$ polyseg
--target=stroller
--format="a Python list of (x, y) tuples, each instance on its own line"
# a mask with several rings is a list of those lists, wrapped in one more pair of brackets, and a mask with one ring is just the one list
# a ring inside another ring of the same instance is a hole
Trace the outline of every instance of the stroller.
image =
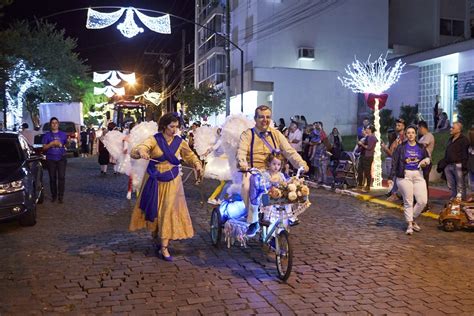
[(343, 151), (340, 157), (339, 162), (336, 168), (334, 183), (335, 183), (335, 187), (344, 189), (356, 187), (357, 185), (357, 171), (358, 157), (354, 152), (348, 151)]

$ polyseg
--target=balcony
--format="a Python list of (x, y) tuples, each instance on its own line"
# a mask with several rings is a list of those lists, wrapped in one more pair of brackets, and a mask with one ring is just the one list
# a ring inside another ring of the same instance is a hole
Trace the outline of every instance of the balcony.
[(202, 7), (199, 14), (199, 23), (202, 24), (206, 23), (207, 18), (212, 15), (216, 13), (224, 14), (224, 10), (223, 8), (218, 0), (210, 0), (208, 4)]

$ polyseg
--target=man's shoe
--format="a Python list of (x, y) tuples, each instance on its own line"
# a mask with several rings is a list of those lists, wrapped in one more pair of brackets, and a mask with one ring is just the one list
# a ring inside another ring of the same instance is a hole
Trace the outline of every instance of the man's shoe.
[(256, 235), (260, 228), (260, 226), (258, 222), (257, 222), (250, 224), (246, 233), (246, 234), (248, 237), (252, 237)]
[(414, 232), (420, 232), (421, 230), (420, 226), (416, 223), (414, 221), (412, 228)]

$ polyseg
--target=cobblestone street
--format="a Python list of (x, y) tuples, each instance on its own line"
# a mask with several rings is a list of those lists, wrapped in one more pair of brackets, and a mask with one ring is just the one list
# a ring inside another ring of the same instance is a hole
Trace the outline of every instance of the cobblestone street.
[[(185, 189), (196, 235), (193, 239), (171, 243), (171, 252), (176, 258), (171, 264), (157, 258), (148, 232), (131, 233), (127, 230), (133, 202), (126, 200), (127, 177), (123, 175), (100, 175), (96, 157), (87, 159), (73, 158), (68, 160), (65, 204), (52, 204), (49, 199), (49, 189), (45, 173), (46, 200), (44, 204), (38, 206), (38, 223), (32, 227), (21, 227), (15, 222), (0, 224), (0, 243), (2, 250), (0, 261), (0, 315), (44, 314), (71, 312), (82, 314), (127, 313), (135, 315), (176, 314), (228, 314), (233, 315), (270, 314), (330, 314), (339, 313), (356, 315), (389, 314), (441, 314), (474, 315), (474, 233), (463, 231), (448, 233), (438, 230), (436, 220), (421, 217), (422, 232), (409, 236), (404, 235), (405, 224), (401, 212), (325, 191), (313, 189), (311, 208), (300, 217), (302, 223), (291, 230), (291, 239), (294, 249), (294, 269), (287, 283), (282, 283), (277, 279), (274, 258), (256, 242), (252, 241), (249, 248), (213, 248), (209, 235), (210, 208), (200, 205), (201, 191), (188, 180)], [(202, 190), (207, 197), (217, 183), (205, 180)]]

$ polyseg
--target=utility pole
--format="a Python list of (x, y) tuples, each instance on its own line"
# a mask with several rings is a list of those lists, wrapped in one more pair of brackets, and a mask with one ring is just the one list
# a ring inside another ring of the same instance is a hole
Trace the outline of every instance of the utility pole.
[(181, 62), (181, 82), (180, 86), (182, 91), (184, 89), (185, 79), (185, 59), (186, 41), (186, 32), (184, 28), (182, 31), (182, 43)]
[(226, 61), (226, 86), (225, 90), (226, 98), (226, 116), (230, 116), (230, 83), (231, 79), (230, 64), (230, 13), (230, 0), (226, 0), (226, 15), (225, 19), (226, 27), (226, 39), (227, 39), (225, 43)]

